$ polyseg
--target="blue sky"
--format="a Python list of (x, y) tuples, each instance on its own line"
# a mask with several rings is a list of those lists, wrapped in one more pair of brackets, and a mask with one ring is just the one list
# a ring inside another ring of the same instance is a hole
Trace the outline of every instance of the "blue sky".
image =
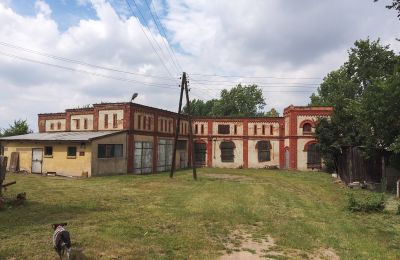
[[(344, 63), (347, 57), (347, 50), (359, 39), (381, 39), (382, 44), (390, 44), (393, 51), (400, 52), (400, 43), (394, 39), (400, 36), (400, 22), (395, 13), (384, 7), (390, 0), (382, 0), (375, 4), (372, 0), (332, 0), (320, 1), (310, 0), (294, 1), (272, 0), (220, 0), (216, 1), (196, 0), (154, 0), (153, 4), (156, 8), (179, 66), (189, 74), (192, 98), (207, 100), (218, 96), (221, 89), (233, 87), (236, 83), (251, 84), (255, 83), (262, 86), (267, 105), (265, 109), (275, 108), (280, 112), (289, 105), (306, 105), (324, 76)], [(134, 18), (123, 0), (0, 0), (0, 61), (0, 87), (8, 92), (0, 97), (0, 128), (6, 127), (15, 119), (27, 119), (32, 129), (37, 130), (37, 113), (60, 112), (66, 109), (104, 101), (128, 101), (134, 91), (139, 93), (138, 103), (175, 111), (177, 100), (177, 87), (182, 70), (176, 67), (163, 35), (156, 27), (144, 0), (136, 0), (145, 19)], [(96, 68), (39, 55), (35, 51), (105, 67), (128, 71), (130, 74)], [(210, 77), (215, 74), (238, 76), (233, 78)], [(136, 14), (138, 13), (133, 0), (129, 0)], [(69, 67), (68, 71), (59, 67)], [(21, 48), (31, 49), (24, 52)], [(7, 43), (20, 48), (11, 47)]]

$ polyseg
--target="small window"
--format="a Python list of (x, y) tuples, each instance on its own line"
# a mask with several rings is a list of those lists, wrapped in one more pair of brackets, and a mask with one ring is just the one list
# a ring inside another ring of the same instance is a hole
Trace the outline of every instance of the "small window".
[(117, 120), (117, 114), (113, 114), (113, 128), (117, 128), (118, 127)]
[(234, 150), (235, 146), (233, 142), (231, 141), (223, 141), (220, 146), (221, 152), (221, 161), (224, 162), (234, 162)]
[(108, 126), (108, 114), (105, 114), (104, 117), (104, 128), (106, 128), (107, 130)]
[(172, 133), (173, 132), (172, 127), (172, 121), (169, 121), (169, 132)]
[(234, 134), (237, 135), (237, 125), (234, 125)]
[(254, 128), (253, 129), (254, 135), (257, 135), (257, 126), (258, 125), (254, 124)]
[(75, 119), (75, 127), (76, 129), (80, 129), (80, 120), (79, 119)]
[(230, 134), (230, 126), (228, 125), (218, 125), (218, 134)]
[(164, 123), (164, 131), (167, 132), (168, 130), (167, 131), (168, 124), (167, 126), (167, 121), (165, 118)]
[(50, 130), (54, 130), (54, 123), (51, 123), (50, 126)]
[(99, 144), (98, 147), (98, 158), (118, 158), (123, 157), (123, 145), (121, 144)]
[(198, 124), (195, 124), (195, 134), (198, 134)]
[(257, 142), (258, 156), (258, 160), (259, 162), (263, 162), (270, 161), (270, 142), (268, 141), (259, 141)]
[(138, 122), (137, 124), (139, 131), (141, 128), (141, 115), (138, 115), (137, 118)]
[(177, 140), (177, 142), (176, 149), (179, 150), (186, 150), (187, 145), (187, 141), (185, 140)]
[(84, 129), (88, 129), (88, 120), (86, 117), (84, 120)]
[(61, 128), (61, 122), (58, 122), (57, 125), (57, 129), (60, 130)]
[(148, 119), (148, 130), (151, 130), (152, 119), (150, 116)]
[(311, 133), (312, 131), (312, 127), (310, 123), (305, 123), (303, 126), (303, 133)]
[(273, 127), (274, 126), (270, 125), (270, 135), (273, 135)]
[(74, 158), (76, 157), (77, 149), (75, 146), (71, 146), (67, 148), (67, 157), (70, 158)]
[(51, 146), (45, 146), (44, 149), (44, 156), (47, 157), (52, 157), (53, 155), (53, 147)]
[(164, 128), (164, 121), (162, 118), (160, 121), (161, 124), (160, 129), (161, 133), (162, 132)]
[(201, 134), (204, 134), (204, 125), (202, 123), (201, 128)]
[(265, 135), (265, 125), (262, 125), (262, 135)]

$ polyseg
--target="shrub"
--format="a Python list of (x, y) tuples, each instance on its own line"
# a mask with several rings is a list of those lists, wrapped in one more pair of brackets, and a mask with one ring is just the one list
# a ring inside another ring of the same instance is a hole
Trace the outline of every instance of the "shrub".
[(398, 206), (396, 214), (399, 215), (400, 215), (400, 204), (398, 204)]
[(348, 196), (347, 205), (347, 209), (352, 212), (381, 212), (384, 210), (385, 206), (385, 198), (383, 193), (360, 193), (356, 197), (354, 193), (350, 193), (346, 196)]

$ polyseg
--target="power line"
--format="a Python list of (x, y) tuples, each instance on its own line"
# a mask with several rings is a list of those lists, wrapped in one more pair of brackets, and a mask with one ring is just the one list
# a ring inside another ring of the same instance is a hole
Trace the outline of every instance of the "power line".
[(114, 68), (101, 66), (89, 63), (82, 61), (71, 59), (54, 55), (47, 53), (30, 49), (23, 47), (0, 41), (0, 45), (6, 46), (7, 47), (12, 48), (42, 56), (66, 62), (73, 63), (86, 66), (95, 68), (105, 70), (121, 73), (129, 74), (137, 76), (155, 78), (171, 80), (176, 80), (176, 79), (172, 77), (168, 77), (152, 75), (141, 74)]
[(229, 85), (236, 84), (241, 84), (247, 82), (249, 83), (247, 84), (256, 84), (267, 85), (271, 84), (276, 85), (320, 85), (320, 83), (300, 82), (266, 82), (252, 81), (246, 80), (248, 81), (217, 81), (204, 79), (198, 80), (200, 79), (191, 79), (191, 81), (201, 85), (214, 85), (218, 84), (223, 85), (228, 85), (226, 84), (219, 84), (222, 83), (229, 83)]
[(176, 62), (181, 70), (182, 72), (183, 70), (178, 60), (172, 47), (171, 46), (171, 45), (168, 40), (168, 38), (166, 34), (166, 31), (163, 25), (160, 20), (155, 7), (154, 6), (153, 1), (150, 2), (152, 3), (150, 3), (153, 8), (155, 16), (156, 16), (157, 20), (158, 21), (161, 28), (164, 36), (167, 41), (168, 44), (176, 61)]
[[(138, 81), (138, 80), (122, 78), (118, 77), (110, 76), (94, 72), (78, 69), (73, 68), (59, 65), (40, 61), (22, 57), (15, 55), (5, 53), (0, 51), (0, 55), (6, 56), (17, 59), (33, 63), (49, 66), (57, 68), (71, 71), (76, 72), (88, 74), (99, 77), (111, 79), (126, 82), (131, 82), (138, 83), (149, 86), (153, 87), (171, 89), (176, 89), (176, 87), (160, 86), (160, 85), (144, 82)], [(173, 85), (168, 85), (171, 86)]]
[(312, 79), (316, 80), (320, 80), (324, 78), (316, 77), (284, 77), (266, 76), (247, 76), (231, 75), (227, 75), (209, 74), (191, 73), (191, 75), (203, 76), (212, 77), (217, 77), (236, 78), (256, 78), (275, 79), (308, 79), (312, 80)]
[[(149, 5), (147, 0), (144, 0), (145, 3), (148, 9), (155, 24), (161, 36), (163, 36), (162, 32), (164, 32), (164, 37), (162, 37), (164, 46), (166, 47), (168, 53), (171, 58), (173, 64), (177, 70), (178, 71), (183, 71), (182, 67), (178, 66), (178, 63), (176, 63), (170, 49), (171, 49), (167, 39), (166, 36), (165, 32), (160, 27), (158, 23), (160, 22), (158, 19), (158, 16), (155, 14), (154, 16), (152, 9), (151, 11), (151, 9), (150, 5)], [(156, 15), (157, 16), (157, 20), (155, 16)], [(158, 22), (156, 21), (158, 20)]]
[[(139, 19), (135, 14), (128, 0), (126, 0), (126, 2), (129, 8), (132, 13), (139, 21), (140, 27), (142, 31), (145, 35), (150, 44), (155, 52), (159, 58), (164, 67), (168, 73), (171, 77), (174, 77), (168, 68), (163, 60), (163, 59), (159, 54), (155, 47), (143, 28), (142, 24), (141, 24)], [(133, 0), (134, 3), (139, 13), (143, 20), (144, 22), (145, 20), (140, 10), (137, 5), (135, 0)], [(153, 38), (154, 39), (151, 32), (150, 33), (150, 34)], [(155, 42), (158, 44), (158, 43), (156, 40)]]

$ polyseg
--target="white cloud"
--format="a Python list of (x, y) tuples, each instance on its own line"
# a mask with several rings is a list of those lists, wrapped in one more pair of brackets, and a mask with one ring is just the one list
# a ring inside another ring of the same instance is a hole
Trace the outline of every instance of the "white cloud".
[(44, 15), (46, 17), (50, 16), (52, 12), (52, 11), (47, 3), (41, 0), (37, 0), (35, 3), (35, 7), (38, 12), (38, 15)]
[[(182, 66), (189, 73), (192, 88), (191, 95), (196, 98), (216, 98), (221, 87), (231, 87), (234, 83), (225, 82), (219, 84), (199, 85), (196, 80), (232, 81), (232, 78), (218, 78), (192, 75), (192, 73), (287, 77), (322, 77), (342, 64), (346, 58), (346, 51), (355, 40), (369, 36), (373, 39), (382, 38), (382, 42), (393, 44), (392, 48), (399, 50), (399, 43), (393, 39), (400, 34), (399, 22), (394, 14), (386, 10), (383, 3), (376, 4), (359, 0), (350, 3), (344, 0), (332, 1), (269, 1), (255, 0), (250, 3), (244, 0), (231, 1), (167, 0), (167, 7), (163, 7), (161, 0), (154, 3), (173, 45), (180, 48), (175, 51)], [(52, 10), (44, 0), (35, 1), (36, 16), (24, 16), (15, 12), (5, 0), (0, 0), (0, 41), (102, 66), (112, 67), (137, 73), (145, 73), (164, 77), (168, 75), (142, 31), (155, 38), (162, 47), (162, 39), (151, 22), (151, 28), (143, 27), (136, 18), (127, 18), (128, 10), (116, 1), (94, 0), (76, 0), (78, 4), (91, 6), (97, 14), (97, 19), (82, 19), (75, 25), (61, 31), (53, 18)], [(135, 82), (123, 82), (81, 73), (68, 71), (15, 59), (0, 55), (0, 86), (8, 94), (0, 96), (0, 128), (5, 127), (15, 119), (27, 118), (31, 126), (37, 130), (37, 113), (62, 111), (67, 108), (105, 101), (128, 101), (133, 92), (139, 92), (137, 102), (175, 111), (179, 89), (169, 89), (177, 85), (177, 81), (142, 77), (97, 69), (55, 60), (0, 45), (0, 52), (109, 76), (135, 80), (168, 88), (158, 88)], [(279, 90), (290, 91), (294, 88), (266, 88), (267, 108), (275, 107), (281, 110), (289, 104), (303, 105), (308, 103), (308, 97), (312, 90), (306, 93), (282, 92), (267, 92)], [(279, 81), (272, 79), (256, 79), (263, 82), (271, 83)], [(284, 80), (286, 84), (297, 80)]]

